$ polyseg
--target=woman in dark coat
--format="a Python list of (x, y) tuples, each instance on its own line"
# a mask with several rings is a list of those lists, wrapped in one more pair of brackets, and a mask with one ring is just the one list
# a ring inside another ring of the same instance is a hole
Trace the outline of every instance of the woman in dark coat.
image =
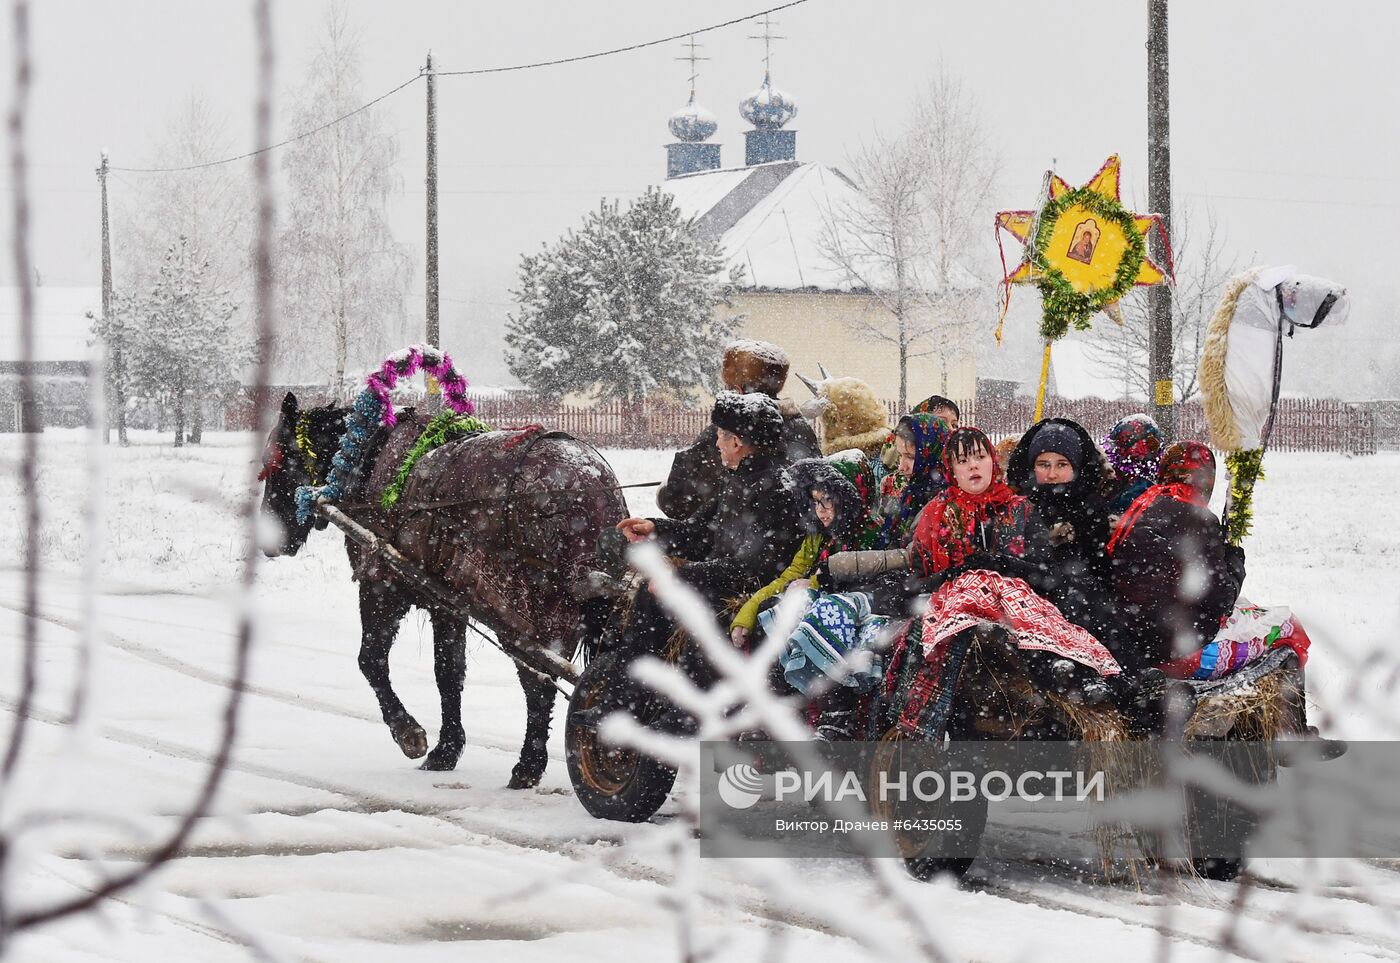
[(1206, 507), (1214, 486), (1216, 468), (1214, 456), (1206, 446), (1195, 441), (1173, 444), (1162, 458), (1159, 482), (1136, 499), (1118, 522), (1107, 547), (1121, 615), (1120, 637), (1133, 640), (1134, 645), (1119, 656), (1132, 669), (1156, 666), (1178, 655), (1194, 651), (1213, 638), (1238, 597), (1245, 575), (1244, 549), (1227, 544), (1219, 521)]
[(1035, 567), (1027, 576), (1038, 592), (1053, 602), (1070, 621), (1082, 626), (1113, 648), (1114, 620), (1112, 579), (1106, 549), (1110, 533), (1107, 508), (1102, 493), (1109, 473), (1105, 459), (1082, 426), (1068, 419), (1052, 418), (1041, 421), (1026, 432), (1008, 460), (1007, 483), (1027, 497), (1032, 509), (1027, 520), (1025, 560)]

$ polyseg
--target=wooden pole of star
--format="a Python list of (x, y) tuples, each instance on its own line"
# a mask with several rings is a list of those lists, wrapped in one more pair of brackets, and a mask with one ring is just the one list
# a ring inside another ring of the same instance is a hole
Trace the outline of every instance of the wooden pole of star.
[[(1171, 199), (1169, 113), (1168, 0), (1148, 0), (1148, 188), (1149, 210), (1161, 214), (1165, 232), (1170, 236)], [(1154, 285), (1148, 295), (1150, 330), (1149, 353), (1149, 372), (1153, 387), (1152, 399), (1154, 416), (1168, 443), (1175, 439), (1176, 425), (1174, 401), (1173, 360), (1172, 291), (1169, 283)], [(1163, 242), (1156, 231), (1148, 237), (1150, 255), (1160, 264), (1167, 264)]]

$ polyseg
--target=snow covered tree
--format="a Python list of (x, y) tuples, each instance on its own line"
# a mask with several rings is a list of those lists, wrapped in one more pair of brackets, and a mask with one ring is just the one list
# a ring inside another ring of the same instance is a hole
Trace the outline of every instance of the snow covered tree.
[[(278, 258), (285, 299), (279, 346), (281, 369), (301, 374), (309, 369), (339, 386), (351, 361), (368, 366), (401, 339), (405, 323), (403, 303), (413, 271), (407, 246), (395, 240), (387, 218), (388, 196), (398, 186), (394, 170), (398, 149), (396, 136), (376, 110), (369, 108), (288, 147), (283, 165), (288, 181), (287, 212), (279, 242)], [(310, 64), (290, 127), (309, 130), (347, 113), (362, 103), (359, 41), (350, 28), (344, 8), (335, 3), (327, 8), (325, 37)]]
[(201, 440), (204, 401), (211, 396), (220, 396), (236, 383), (253, 356), (250, 339), (236, 331), (232, 322), (237, 309), (225, 292), (212, 287), (207, 280), (208, 262), (198, 259), (186, 238), (181, 237), (169, 248), (149, 295), (135, 302), (125, 298), (118, 299), (115, 314), (125, 329), (127, 388), (132, 395), (148, 398), (174, 412), (176, 447), (186, 442), (186, 425), (191, 425), (188, 440), (196, 444)]
[(659, 388), (678, 396), (713, 383), (717, 359), (741, 318), (719, 311), (740, 275), (737, 269), (726, 276), (718, 243), (697, 237), (668, 193), (651, 188), (623, 211), (618, 202), (602, 202), (583, 224), (537, 254), (522, 257), (515, 296), (520, 308), (507, 319), (507, 361), (513, 374), (534, 391), (554, 397), (570, 392), (590, 393), (601, 399), (640, 403)]

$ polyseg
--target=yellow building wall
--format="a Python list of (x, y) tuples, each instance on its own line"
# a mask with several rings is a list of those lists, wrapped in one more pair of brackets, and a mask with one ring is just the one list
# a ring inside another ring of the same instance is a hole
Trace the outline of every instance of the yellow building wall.
[[(818, 361), (835, 377), (852, 376), (870, 384), (878, 398), (895, 402), (899, 396), (899, 368), (897, 346), (858, 331), (852, 322), (889, 315), (876, 298), (870, 295), (781, 292), (742, 292), (732, 296), (733, 307), (721, 311), (745, 315), (736, 336), (772, 342), (787, 350), (793, 371), (819, 380)], [(946, 377), (940, 356), (931, 354), (908, 361), (908, 404), (913, 404), (935, 393), (963, 402), (972, 400), (975, 393), (976, 365), (971, 358), (948, 363)], [(802, 402), (811, 394), (792, 373), (782, 396)], [(913, 350), (924, 351), (930, 346), (922, 343)]]

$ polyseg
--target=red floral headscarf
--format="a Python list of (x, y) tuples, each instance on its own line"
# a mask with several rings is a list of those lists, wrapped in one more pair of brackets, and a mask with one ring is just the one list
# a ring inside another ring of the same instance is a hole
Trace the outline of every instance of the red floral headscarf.
[[(969, 427), (955, 430), (944, 445), (943, 464), (951, 486), (922, 514), (911, 545), (915, 558), (929, 574), (961, 564), (968, 555), (978, 550), (976, 535), (979, 525), (991, 523), (1009, 507), (1024, 502), (1024, 498), (1014, 493), (1002, 479), (1000, 463), (995, 447), (981, 430)], [(964, 491), (952, 482), (955, 453), (979, 446), (992, 457), (993, 480), (987, 488), (975, 494)], [(1017, 546), (1006, 546), (1011, 554), (1020, 554)]]
[(1208, 503), (1214, 488), (1216, 473), (1216, 463), (1214, 455), (1205, 444), (1195, 441), (1186, 441), (1172, 444), (1163, 455), (1159, 471), (1158, 482), (1163, 485), (1185, 485), (1194, 492), (1191, 500), (1203, 506)]

